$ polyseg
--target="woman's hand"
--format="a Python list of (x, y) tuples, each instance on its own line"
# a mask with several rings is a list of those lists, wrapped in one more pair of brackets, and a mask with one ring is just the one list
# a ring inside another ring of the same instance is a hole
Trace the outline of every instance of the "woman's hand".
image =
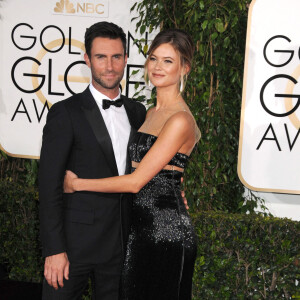
[(76, 179), (79, 177), (76, 174), (71, 171), (67, 170), (65, 174), (64, 181), (64, 193), (74, 193), (75, 191), (73, 184), (74, 179)]

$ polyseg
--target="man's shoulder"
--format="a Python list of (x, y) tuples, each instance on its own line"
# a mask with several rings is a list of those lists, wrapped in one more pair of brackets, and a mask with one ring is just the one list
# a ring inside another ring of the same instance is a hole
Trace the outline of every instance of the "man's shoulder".
[(123, 95), (122, 96), (122, 97), (129, 105), (142, 112), (146, 112), (146, 109), (144, 105), (140, 102), (127, 97)]
[(75, 108), (82, 103), (82, 99), (84, 99), (86, 93), (88, 92), (87, 89), (80, 93), (74, 94), (67, 98), (57, 102), (56, 103), (52, 105), (52, 109), (54, 107), (57, 109), (64, 107), (67, 108)]

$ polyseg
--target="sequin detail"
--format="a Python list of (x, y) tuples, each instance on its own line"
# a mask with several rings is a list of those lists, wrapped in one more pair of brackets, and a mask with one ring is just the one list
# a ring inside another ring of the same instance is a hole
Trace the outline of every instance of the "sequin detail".
[[(132, 161), (139, 163), (143, 158), (149, 150), (151, 146), (156, 142), (157, 136), (142, 132), (137, 132), (133, 141), (130, 145), (129, 147), (129, 151), (131, 156)], [(173, 165), (181, 168), (185, 168), (189, 158), (186, 154), (177, 152), (175, 155), (168, 164), (169, 165)]]
[[(132, 215), (132, 225), (128, 243), (122, 279), (122, 299), (133, 300), (191, 300), (191, 288), (194, 263), (196, 256), (196, 236), (192, 224), (181, 197), (180, 186), (181, 172), (174, 170), (161, 170), (136, 196), (133, 202)], [(146, 133), (138, 132), (132, 141), (129, 150), (132, 161), (139, 162), (155, 142), (157, 137)], [(169, 164), (184, 168), (188, 159), (188, 155), (177, 153)]]

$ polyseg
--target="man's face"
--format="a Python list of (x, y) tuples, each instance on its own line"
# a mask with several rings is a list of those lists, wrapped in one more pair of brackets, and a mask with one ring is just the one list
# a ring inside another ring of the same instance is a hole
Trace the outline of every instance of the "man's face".
[(93, 40), (91, 50), (91, 54), (90, 59), (86, 53), (85, 56), (85, 60), (87, 64), (91, 69), (92, 77), (92, 81), (95, 88), (101, 92), (105, 94), (119, 91), (119, 84), (123, 77), (124, 71), (127, 61), (127, 55), (124, 56), (124, 49), (122, 43), (120, 39), (114, 39), (98, 37)]

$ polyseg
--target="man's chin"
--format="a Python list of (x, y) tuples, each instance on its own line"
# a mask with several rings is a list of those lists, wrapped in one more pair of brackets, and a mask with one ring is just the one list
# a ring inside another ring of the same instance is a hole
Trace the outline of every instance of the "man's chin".
[(110, 89), (112, 90), (117, 88), (117, 86), (118, 88), (120, 83), (118, 82), (102, 82), (104, 81), (98, 82), (97, 80), (97, 84), (98, 84), (102, 87), (106, 89)]

